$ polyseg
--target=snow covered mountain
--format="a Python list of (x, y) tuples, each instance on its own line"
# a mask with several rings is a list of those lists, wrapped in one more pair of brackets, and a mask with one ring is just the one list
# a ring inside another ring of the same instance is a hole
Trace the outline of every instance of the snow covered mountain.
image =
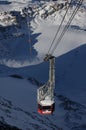
[[(56, 79), (55, 98), (56, 104), (55, 109), (55, 113), (52, 115), (42, 116), (37, 113), (37, 109), (36, 92), (38, 87), (45, 83), (48, 79), (48, 63), (42, 61), (49, 48), (65, 12), (68, 5), (66, 0), (48, 1), (14, 0), (2, 0), (0, 3), (0, 130), (37, 130), (35, 129), (44, 130), (86, 130), (86, 77), (86, 63), (85, 59), (86, 53), (86, 2), (85, 0), (79, 10), (66, 33), (58, 46), (53, 54), (56, 58)], [(75, 0), (73, 0), (71, 6), (61, 29), (62, 30), (67, 22), (74, 9), (76, 5)], [(31, 44), (29, 41), (29, 32), (31, 39)], [(26, 9), (28, 13), (28, 18), (26, 15)], [(57, 38), (55, 42), (57, 42)]]

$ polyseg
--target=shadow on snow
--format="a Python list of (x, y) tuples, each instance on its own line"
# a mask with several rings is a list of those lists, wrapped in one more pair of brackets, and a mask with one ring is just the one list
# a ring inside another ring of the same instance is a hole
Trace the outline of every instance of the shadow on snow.
[[(86, 63), (85, 59), (86, 55), (86, 45), (83, 45), (63, 55), (58, 57), (57, 59), (56, 57), (56, 86), (62, 85), (66, 85), (70, 86), (67, 84), (71, 83), (72, 86), (81, 85), (85, 85), (86, 87), (86, 79), (85, 81), (86, 73)], [(47, 81), (48, 77), (48, 67), (49, 63), (45, 62), (41, 63), (42, 64), (32, 66), (19, 68), (15, 69), (16, 68), (11, 68), (7, 67), (8, 71), (9, 70), (11, 70), (12, 74), (16, 74), (15, 73), (25, 76), (23, 77), (33, 77), (39, 80), (40, 82), (43, 81), (43, 82)], [(3, 71), (1, 68), (2, 73), (4, 76), (7, 75), (4, 68)], [(9, 71), (9, 75), (11, 74), (10, 71)], [(2, 64), (1, 66), (3, 66)], [(3, 67), (5, 68), (5, 66)]]
[(5, 1), (0, 1), (0, 5), (4, 5), (11, 4), (11, 2)]
[(0, 46), (1, 46), (0, 53), (1, 55), (0, 60), (4, 59), (7, 60), (11, 60), (15, 59), (13, 60), (23, 63), (25, 61), (30, 61), (30, 62), (36, 57), (37, 53), (37, 52), (33, 47), (33, 45), (37, 43), (37, 37), (42, 33), (33, 34), (33, 32), (30, 26), (31, 39), (31, 43), (29, 43), (29, 32), (28, 34), (29, 29), (27, 23), (26, 18), (21, 15), (20, 12), (15, 11), (11, 11), (12, 16), (15, 16), (16, 18), (17, 25), (11, 25), (6, 27), (0, 26), (0, 37), (1, 35), (0, 41), (1, 39)]

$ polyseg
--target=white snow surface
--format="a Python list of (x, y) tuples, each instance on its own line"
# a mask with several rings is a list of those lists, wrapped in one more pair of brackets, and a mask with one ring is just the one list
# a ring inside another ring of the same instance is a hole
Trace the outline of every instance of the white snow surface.
[[(9, 112), (8, 114), (4, 114), (4, 112), (0, 110), (0, 117), (2, 116), (4, 117), (6, 122), (9, 124), (16, 126), (24, 130), (24, 129), (26, 130), (29, 122), (29, 120), (28, 116), (23, 113), (22, 110), (22, 109), (27, 111), (30, 112), (28, 111), (33, 112), (35, 107), (37, 110), (36, 101), (36, 91), (35, 86), (34, 86), (27, 81), (25, 80), (21, 81), (23, 80), (18, 80), (11, 78), (0, 78), (0, 97), (4, 97), (6, 99), (10, 100), (13, 104), (21, 109), (20, 111), (13, 109), (13, 108), (9, 110), (12, 112), (10, 116)], [(34, 95), (34, 98), (32, 98), (32, 95)], [(11, 118), (9, 117), (12, 116)], [(34, 103), (31, 103), (32, 102)]]
[[(38, 6), (34, 1), (32, 5), (36, 4), (38, 11), (35, 11), (34, 15), (34, 19), (31, 19), (31, 27), (30, 29), (31, 33), (31, 37), (32, 45), (31, 43), (32, 51), (30, 55), (30, 46), (28, 43), (29, 38), (28, 33), (29, 29), (27, 23), (29, 21), (25, 22), (25, 18), (22, 20), (16, 22), (14, 19), (15, 17), (10, 14), (10, 11), (21, 11), (23, 8), (28, 6), (29, 1), (31, 5), (31, 1), (27, 0), (16, 0), (18, 1), (11, 0), (7, 1), (13, 3), (7, 4), (0, 4), (0, 26), (3, 32), (4, 33), (0, 32), (0, 91), (0, 120), (4, 119), (8, 124), (16, 126), (23, 130), (30, 130), (28, 129), (35, 130), (37, 129), (42, 130), (58, 130), (62, 127), (62, 130), (85, 130), (86, 118), (86, 76), (86, 59), (85, 61), (86, 53), (86, 1), (84, 1), (83, 6), (78, 12), (75, 17), (70, 27), (57, 47), (53, 55), (56, 57), (56, 76), (55, 97), (56, 109), (53, 115), (48, 116), (42, 116), (37, 113), (37, 109), (36, 92), (39, 85), (45, 83), (48, 79), (48, 63), (42, 61), (49, 48), (51, 44), (65, 11), (64, 9), (55, 12), (43, 20), (42, 15), (47, 10), (52, 11), (51, 5), (54, 3), (50, 2), (46, 2), (43, 4), (43, 8)], [(62, 31), (69, 17), (73, 10), (71, 9), (68, 13), (61, 29)], [(23, 79), (13, 78), (8, 76), (17, 74), (23, 77)], [(12, 27), (10, 30), (9, 27), (7, 32), (3, 31), (3, 26), (6, 30), (8, 26)], [(5, 21), (2, 19), (7, 18), (8, 20), (9, 16), (11, 20)], [(6, 10), (7, 14), (3, 15)], [(12, 101), (12, 104), (8, 103)], [(9, 104), (11, 108), (8, 108)], [(62, 2), (61, 0), (57, 2)], [(19, 16), (21, 19), (21, 15), (19, 15)], [(57, 42), (56, 38), (55, 44)], [(15, 29), (14, 24), (16, 27)]]
[[(31, 27), (32, 35), (35, 36), (37, 35), (36, 40), (34, 45), (34, 40), (32, 36), (31, 40), (32, 39), (32, 55), (35, 57), (30, 60), (27, 59), (31, 59), (27, 56), (31, 54), (28, 53), (28, 49), (25, 49), (24, 51), (25, 46), (24, 48), (25, 44), (29, 49), (28, 40), (28, 31), (29, 29), (27, 24), (27, 26), (22, 24), (22, 29), (17, 29), (17, 33), (13, 32), (15, 33), (12, 32), (12, 34), (14, 38), (9, 38), (9, 44), (8, 46), (12, 46), (10, 43), (12, 42), (16, 48), (16, 52), (15, 51), (13, 47), (11, 47), (12, 51), (12, 56), (13, 54), (15, 58), (7, 58), (9, 59), (4, 58), (0, 60), (0, 64), (4, 64), (10, 67), (19, 67), (31, 65), (38, 64), (43, 61), (42, 59), (49, 49), (50, 46), (56, 33), (56, 32), (61, 21), (65, 12), (65, 10), (63, 9), (59, 11), (54, 12), (51, 16), (50, 14), (46, 19), (41, 18), (41, 13), (45, 11), (43, 10), (48, 10), (48, 12), (50, 7), (55, 3), (51, 2), (46, 2), (46, 3), (43, 9), (41, 9), (43, 8), (38, 6), (37, 9), (39, 9), (39, 14), (37, 14), (31, 22)], [(55, 56), (57, 57), (70, 51), (86, 43), (86, 39), (85, 34), (86, 36), (86, 31), (83, 30), (86, 29), (86, 10), (82, 9), (80, 9), (76, 15), (74, 19), (71, 24), (71, 26), (65, 35), (56, 49), (54, 53)], [(11, 4), (3, 5), (8, 12), (10, 11), (10, 9), (15, 11), (19, 11), (21, 12), (24, 7), (27, 6), (29, 1), (13, 1)], [(13, 17), (15, 16), (10, 16), (12, 14), (9, 14), (9, 13), (4, 16), (5, 18), (9, 16), (9, 17), (12, 17), (12, 22), (10, 19), (10, 22), (5, 20), (5, 22), (4, 23), (3, 17), (3, 13), (1, 13), (0, 17), (1, 21), (0, 22), (2, 26), (5, 26), (18, 24), (16, 18)], [(66, 17), (62, 27), (61, 30), (62, 31), (70, 16), (73, 11), (73, 9), (70, 9)], [(16, 38), (18, 34), (22, 34), (20, 35), (20, 39), (16, 40)], [(27, 32), (27, 38), (24, 38), (21, 36), (24, 34), (26, 35)], [(59, 34), (57, 38), (55, 41), (54, 45), (55, 45), (59, 36)], [(22, 56), (22, 55), (26, 57), (23, 61)], [(17, 52), (18, 52), (17, 57), (16, 59), (15, 53), (16, 53)], [(0, 10), (1, 8), (3, 12), (2, 3), (1, 5)], [(17, 60), (18, 57), (18, 55), (21, 60)], [(36, 55), (33, 54), (34, 53), (33, 51), (35, 50)], [(34, 7), (34, 3), (33, 2), (32, 7)], [(21, 42), (22, 42), (22, 46), (20, 47)], [(18, 7), (14, 4), (16, 4), (20, 7)], [(19, 49), (21, 49), (20, 53), (19, 50)], [(8, 11), (7, 9), (8, 7), (9, 9)], [(37, 10), (34, 11), (37, 12)], [(54, 47), (53, 45), (52, 48)], [(19, 8), (21, 7), (21, 9)], [(21, 39), (23, 38), (23, 40)], [(6, 7), (7, 5), (7, 8)], [(10, 7), (11, 6), (13, 7)], [(11, 54), (11, 51), (10, 52)]]

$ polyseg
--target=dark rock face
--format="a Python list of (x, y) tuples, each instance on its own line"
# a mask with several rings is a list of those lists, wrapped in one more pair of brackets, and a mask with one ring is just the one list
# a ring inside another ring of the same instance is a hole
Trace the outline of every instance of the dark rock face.
[(23, 130), (18, 128), (17, 127), (11, 126), (7, 124), (3, 123), (0, 121), (0, 130)]

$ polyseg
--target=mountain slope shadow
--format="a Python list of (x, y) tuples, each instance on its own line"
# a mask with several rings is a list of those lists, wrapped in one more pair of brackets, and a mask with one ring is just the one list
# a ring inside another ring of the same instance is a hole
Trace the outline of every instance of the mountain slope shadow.
[[(13, 62), (15, 62), (16, 66), (17, 66), (18, 63), (20, 66), (24, 66), (23, 65), (25, 61), (27, 65), (27, 62), (31, 62), (32, 60), (36, 58), (37, 52), (34, 48), (33, 45), (38, 41), (37, 38), (41, 33), (33, 34), (32, 34), (33, 32), (30, 26), (30, 29), (27, 24), (26, 17), (22, 16), (20, 12), (16, 11), (11, 11), (10, 14), (15, 17), (16, 21), (17, 24), (15, 25), (11, 24), (13, 25), (7, 26), (5, 27), (1, 26), (1, 34), (3, 34), (0, 39), (1, 43), (0, 41), (0, 48), (1, 46), (0, 52), (1, 56), (0, 59), (3, 64), (6, 64), (7, 60), (8, 62), (8, 66), (12, 66), (13, 65), (14, 67), (15, 67), (14, 63), (12, 65), (12, 63)], [(29, 43), (29, 30), (31, 34), (31, 43)], [(5, 59), (4, 61), (3, 63), (3, 59)], [(31, 54), (30, 52), (31, 50)]]
[(0, 2), (1, 5), (5, 5), (10, 4), (12, 3), (7, 1), (2, 1), (2, 0)]
[(85, 44), (81, 46), (61, 56), (56, 59), (56, 89), (58, 94), (58, 91), (64, 94), (66, 94), (71, 97), (74, 98), (75, 96), (78, 101), (80, 101), (78, 100), (82, 101), (83, 104), (84, 102), (86, 106), (85, 96), (86, 92), (86, 59), (85, 61), (86, 53), (86, 44)]

